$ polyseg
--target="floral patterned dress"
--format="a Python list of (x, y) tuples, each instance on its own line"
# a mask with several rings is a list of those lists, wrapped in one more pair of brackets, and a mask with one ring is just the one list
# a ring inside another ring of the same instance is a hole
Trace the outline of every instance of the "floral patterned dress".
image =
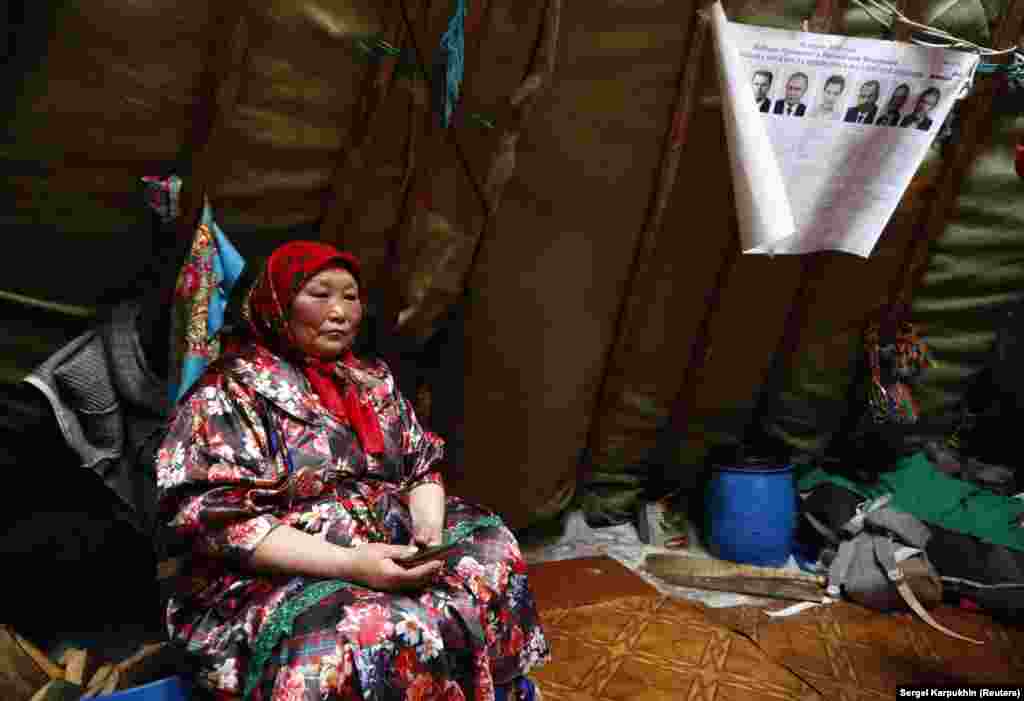
[[(191, 562), (167, 608), (169, 634), (202, 659), (201, 685), (240, 697), (245, 687), (255, 641), (274, 612), (316, 580), (293, 575), (257, 576), (239, 567), (274, 528), (284, 523), (343, 547), (368, 542), (408, 543), (412, 541), (407, 492), (422, 484), (442, 481), (435, 464), (443, 456), (443, 441), (422, 429), (383, 362), (347, 368), (360, 391), (360, 401), (371, 403), (380, 421), (386, 448), (383, 454), (365, 454), (354, 432), (323, 409), (301, 372), (260, 345), (252, 344), (214, 363), (179, 406), (157, 460), (160, 503), (165, 519), (194, 544)], [(447, 558), (438, 582), (416, 594), (384, 593), (353, 585), (334, 592), (297, 617), (291, 631), (274, 648), (252, 691), (252, 698), (279, 701), (334, 699), (492, 701), (496, 687), (507, 685), (550, 657), (527, 582), (526, 568), (513, 534), (502, 525), (477, 530)], [(446, 529), (491, 514), (455, 497), (447, 497)]]

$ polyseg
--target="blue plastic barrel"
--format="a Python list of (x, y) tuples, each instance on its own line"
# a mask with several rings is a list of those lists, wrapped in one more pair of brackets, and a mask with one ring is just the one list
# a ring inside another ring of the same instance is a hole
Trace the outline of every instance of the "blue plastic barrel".
[(163, 679), (141, 686), (128, 689), (100, 697), (105, 701), (191, 701), (191, 684), (183, 678), (175, 676)]
[(793, 551), (798, 512), (796, 491), (792, 465), (781, 466), (777, 463), (761, 462), (750, 462), (739, 465), (715, 467), (705, 492), (705, 538), (710, 553), (719, 559), (762, 566), (783, 566)]

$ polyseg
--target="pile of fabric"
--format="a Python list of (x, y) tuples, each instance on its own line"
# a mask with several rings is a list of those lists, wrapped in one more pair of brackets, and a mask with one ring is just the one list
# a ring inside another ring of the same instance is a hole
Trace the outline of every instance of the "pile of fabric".
[[(901, 321), (888, 329), (872, 326), (866, 335), (866, 353), (870, 370), (869, 417), (849, 445), (874, 446), (860, 455), (851, 450), (837, 459), (813, 463), (802, 470), (797, 484), (803, 499), (800, 541), (809, 545), (811, 560), (823, 554), (834, 580), (837, 570), (832, 557), (842, 560), (843, 540), (855, 534), (850, 525), (873, 521), (869, 512), (881, 508), (875, 515), (890, 512), (919, 525), (912, 529), (884, 528), (877, 522), (873, 533), (925, 553), (926, 568), (942, 597), (953, 603), (984, 608), (996, 616), (1019, 619), (1024, 612), (1024, 499), (1019, 457), (1003, 453), (1007, 466), (985, 462), (993, 454), (981, 452), (988, 443), (977, 439), (984, 434), (975, 418), (997, 399), (1002, 410), (1018, 415), (1020, 388), (1013, 361), (1023, 348), (1014, 329), (1001, 331), (993, 364), (979, 375), (985, 383), (975, 382), (965, 401), (965, 421), (947, 442), (919, 445), (906, 439), (920, 415), (913, 393), (914, 380), (935, 362), (913, 326)], [(880, 608), (899, 608), (902, 601), (884, 598)], [(874, 569), (884, 571), (881, 560)]]

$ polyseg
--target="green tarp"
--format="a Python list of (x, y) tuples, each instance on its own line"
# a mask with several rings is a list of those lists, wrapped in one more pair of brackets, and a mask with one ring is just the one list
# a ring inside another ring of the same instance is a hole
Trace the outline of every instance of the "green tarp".
[(1024, 529), (1015, 524), (1015, 518), (1024, 512), (1024, 503), (1019, 499), (997, 495), (970, 483), (950, 477), (938, 471), (924, 454), (918, 453), (896, 462), (895, 469), (881, 474), (877, 483), (872, 485), (852, 481), (817, 468), (812, 468), (798, 478), (798, 488), (801, 492), (808, 491), (824, 483), (831, 483), (849, 490), (867, 499), (892, 494), (892, 507), (909, 513), (923, 521), (955, 532), (974, 536), (983, 541), (1024, 552)]

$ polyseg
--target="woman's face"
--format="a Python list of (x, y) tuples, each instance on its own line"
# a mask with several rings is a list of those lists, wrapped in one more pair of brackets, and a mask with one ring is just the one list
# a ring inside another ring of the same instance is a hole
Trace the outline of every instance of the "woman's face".
[(293, 300), (289, 325), (293, 338), (299, 349), (307, 355), (328, 360), (338, 357), (351, 346), (357, 335), (363, 312), (358, 285), (351, 273), (343, 268), (337, 267), (324, 270), (312, 277), (301, 289)]

